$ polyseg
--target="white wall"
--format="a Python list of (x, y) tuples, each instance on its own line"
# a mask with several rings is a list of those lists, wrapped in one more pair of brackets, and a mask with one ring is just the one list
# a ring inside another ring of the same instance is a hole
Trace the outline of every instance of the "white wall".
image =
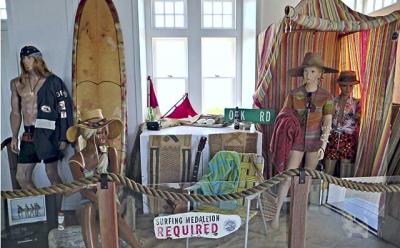
[(241, 106), (243, 108), (252, 108), (253, 101), (252, 96), (254, 92), (256, 81), (256, 53), (248, 51), (256, 51), (257, 35), (256, 31), (257, 25), (257, 17), (253, 14), (257, 12), (257, 0), (243, 0), (243, 16), (242, 49), (242, 69)]
[[(0, 106), (1, 112), (1, 130), (9, 130), (9, 131), (1, 134), (1, 141), (10, 136), (11, 134), (9, 119), (9, 111), (4, 111), (9, 108), (10, 101), (9, 90), (9, 84), (8, 79), (14, 74), (18, 72), (11, 70), (17, 66), (10, 66), (6, 59), (10, 57), (8, 37), (8, 32), (5, 21), (2, 21), (1, 24), (1, 84), (1, 102)], [(2, 170), (6, 166), (1, 166), (1, 173), (2, 191), (4, 186), (8, 186), (3, 189), (11, 189), (11, 182), (9, 170)], [(7, 153), (5, 149), (1, 154), (1, 165), (6, 165), (8, 163)]]
[[(67, 86), (71, 91), (71, 75), (73, 32), (75, 14), (79, 1), (75, 0), (37, 0), (33, 1), (19, 0), (7, 0), (8, 24), (8, 48), (4, 48), (7, 42), (2, 43), (2, 51), (9, 52), (2, 62), (2, 68), (5, 72), (5, 78), (2, 73), (1, 104), (1, 116), (2, 120), (1, 135), (2, 140), (12, 134), (8, 124), (10, 109), (9, 81), (17, 75), (19, 51), (22, 46), (29, 44), (36, 46), (42, 51), (45, 60), (51, 71), (63, 79)], [(113, 0), (118, 13), (123, 35), (125, 52), (125, 61), (127, 82), (128, 140), (127, 154), (129, 155), (133, 145), (134, 138), (138, 124), (142, 119), (141, 99), (137, 99), (141, 92), (140, 79), (139, 52), (137, 18), (137, 1), (127, 0)], [(38, 186), (46, 186), (48, 181), (43, 167), (37, 167), (34, 172), (34, 180)], [(10, 187), (9, 181), (2, 180), (2, 190)], [(2, 174), (6, 175), (7, 166), (1, 166)], [(7, 159), (3, 160), (3, 151), (2, 156), (2, 164), (6, 163)]]

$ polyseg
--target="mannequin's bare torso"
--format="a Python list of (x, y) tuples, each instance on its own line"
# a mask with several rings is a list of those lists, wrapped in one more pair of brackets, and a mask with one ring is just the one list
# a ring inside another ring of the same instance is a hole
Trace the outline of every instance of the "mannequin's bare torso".
[(18, 97), (20, 102), (20, 110), (22, 114), (23, 124), (26, 126), (30, 126), (35, 124), (37, 113), (37, 93), (44, 83), (47, 78), (35, 76), (24, 76), (15, 78), (11, 81), (11, 88), (13, 92), (12, 97)]

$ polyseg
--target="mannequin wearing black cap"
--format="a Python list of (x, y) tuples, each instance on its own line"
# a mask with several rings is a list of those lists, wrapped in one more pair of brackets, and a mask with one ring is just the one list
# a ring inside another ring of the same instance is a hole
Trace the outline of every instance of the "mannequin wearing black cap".
[[(12, 132), (12, 136), (11, 147), (14, 153), (19, 153), (16, 178), (22, 189), (34, 187), (32, 180), (32, 172), (37, 162), (44, 161), (46, 172), (51, 184), (61, 183), (57, 168), (61, 150), (65, 149), (67, 142), (66, 143), (65, 133), (67, 129), (72, 123), (72, 103), (69, 98), (65, 85), (60, 79), (49, 71), (40, 51), (36, 47), (30, 46), (26, 46), (21, 49), (20, 56), (21, 75), (10, 81), (11, 95), (11, 108), (10, 121)], [(22, 120), (24, 127), (24, 132), (21, 138), (20, 151), (18, 148), (18, 136)]]

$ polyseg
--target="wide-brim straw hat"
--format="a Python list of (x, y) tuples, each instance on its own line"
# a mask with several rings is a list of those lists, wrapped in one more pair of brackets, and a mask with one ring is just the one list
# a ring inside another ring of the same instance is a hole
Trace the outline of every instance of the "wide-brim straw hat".
[(114, 139), (118, 137), (121, 133), (123, 128), (123, 123), (118, 119), (108, 119), (104, 118), (103, 114), (101, 109), (92, 109), (94, 110), (89, 110), (82, 113), (81, 117), (81, 121), (77, 124), (68, 128), (66, 135), (68, 141), (73, 142), (77, 139), (80, 134), (79, 130), (80, 128), (85, 129), (96, 130), (108, 126), (108, 139)]
[(336, 82), (340, 85), (355, 85), (361, 83), (357, 80), (356, 73), (353, 71), (342, 71), (339, 76), (339, 77)]
[(321, 68), (323, 71), (323, 73), (336, 73), (339, 71), (335, 69), (325, 66), (322, 58), (320, 54), (316, 53), (309, 52), (307, 53), (306, 53), (303, 59), (302, 65), (298, 67), (290, 69), (289, 70), (288, 72), (290, 76), (295, 77), (303, 77), (304, 68), (313, 66)]

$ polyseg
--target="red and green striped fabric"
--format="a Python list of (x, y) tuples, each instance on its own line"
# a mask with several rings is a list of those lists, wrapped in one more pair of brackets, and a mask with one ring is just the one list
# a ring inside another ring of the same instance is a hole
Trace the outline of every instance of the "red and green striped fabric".
[[(296, 7), (294, 15), (289, 19), (284, 18), (280, 23), (271, 26), (259, 35), (258, 42), (258, 78), (254, 101), (255, 107), (270, 108), (280, 111), (286, 96), (292, 89), (301, 85), (301, 78), (290, 78), (286, 70), (299, 66), (306, 52), (317, 52), (322, 55), (326, 66), (336, 68), (340, 70), (355, 70), (361, 82), (357, 89), (356, 97), (361, 97), (363, 111), (360, 136), (356, 163), (358, 176), (372, 176), (384, 174), (386, 167), (383, 163), (390, 133), (390, 111), (394, 80), (390, 76), (394, 69), (397, 41), (391, 41), (392, 33), (400, 28), (400, 11), (381, 17), (370, 17), (354, 11), (350, 9), (338, 0), (309, 0), (300, 2)], [(336, 74), (325, 74), (323, 80), (322, 87), (330, 91), (333, 95), (337, 95), (338, 89), (335, 85)], [(269, 126), (262, 127), (264, 139), (264, 156), (268, 157), (269, 144), (273, 127)], [(292, 32), (284, 33), (290, 23), (292, 27)], [(271, 176), (271, 170), (267, 173)]]

